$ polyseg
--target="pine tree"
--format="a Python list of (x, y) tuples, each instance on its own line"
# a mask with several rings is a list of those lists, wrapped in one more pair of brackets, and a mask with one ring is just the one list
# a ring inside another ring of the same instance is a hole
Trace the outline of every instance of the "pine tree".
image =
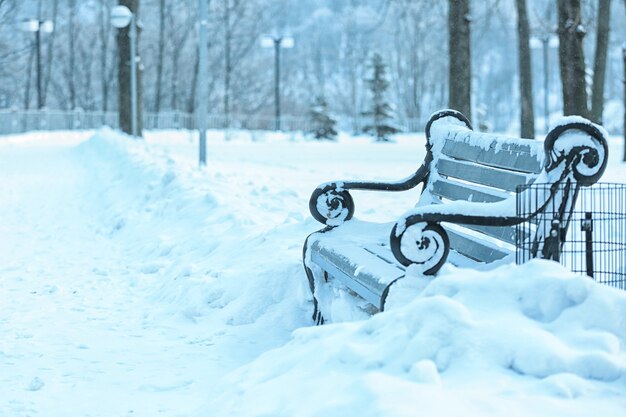
[(364, 131), (370, 132), (375, 136), (377, 141), (389, 141), (389, 135), (399, 132), (397, 128), (392, 125), (393, 113), (391, 105), (386, 100), (385, 93), (389, 86), (389, 82), (387, 78), (387, 67), (379, 53), (375, 53), (372, 57), (371, 64), (372, 77), (365, 80), (369, 87), (372, 97), (372, 107), (370, 111), (363, 113), (366, 116), (371, 117), (373, 124), (365, 126)]
[(322, 95), (316, 97), (309, 114), (311, 119), (312, 125), (311, 133), (314, 135), (315, 139), (324, 139), (335, 140), (337, 136), (336, 125), (337, 121), (333, 118), (329, 112), (327, 102), (324, 96)]

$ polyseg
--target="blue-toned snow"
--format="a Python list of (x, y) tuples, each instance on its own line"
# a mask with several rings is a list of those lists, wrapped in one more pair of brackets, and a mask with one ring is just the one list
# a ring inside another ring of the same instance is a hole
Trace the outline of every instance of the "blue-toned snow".
[[(436, 279), (406, 281), (394, 287), (389, 310), (367, 320), (313, 327), (308, 286), (301, 265), (301, 245), (308, 234), (322, 227), (308, 214), (308, 196), (319, 183), (335, 180), (399, 180), (415, 170), (424, 157), (424, 136), (401, 137), (394, 144), (373, 144), (367, 139), (342, 137), (339, 143), (315, 143), (290, 134), (232, 132), (227, 142), (221, 132), (209, 132), (208, 168), (198, 171), (196, 138), (185, 132), (147, 132), (145, 141), (134, 142), (107, 129), (96, 133), (44, 132), (0, 138), (0, 416), (342, 416), (587, 416), (620, 417), (626, 415), (626, 292), (598, 285), (547, 261), (535, 261), (523, 266), (505, 265), (487, 273), (446, 266)], [(395, 194), (355, 193), (357, 219), (392, 221), (417, 202), (418, 192)], [(622, 140), (613, 138), (609, 167), (603, 181), (624, 182), (626, 165), (620, 162)]]

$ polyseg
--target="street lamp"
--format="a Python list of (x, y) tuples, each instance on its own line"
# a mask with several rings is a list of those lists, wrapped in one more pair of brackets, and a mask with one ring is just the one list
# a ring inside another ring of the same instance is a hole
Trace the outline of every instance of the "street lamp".
[(530, 40), (530, 47), (533, 49), (537, 49), (542, 48), (543, 52), (544, 87), (544, 127), (546, 132), (548, 132), (549, 126), (549, 48), (554, 48), (558, 47), (558, 38), (552, 34), (543, 34), (539, 37), (532, 37)]
[(41, 32), (46, 33), (52, 33), (54, 29), (54, 25), (52, 21), (46, 20), (29, 19), (22, 22), (21, 25), (21, 29), (27, 32), (34, 32), (36, 37), (35, 39), (36, 51), (37, 81), (38, 109), (42, 109), (44, 106), (42, 90), (41, 63)]
[(110, 17), (112, 25), (118, 29), (122, 29), (130, 25), (129, 31), (130, 49), (131, 88), (131, 129), (132, 135), (135, 139), (137, 136), (137, 75), (136, 36), (137, 38), (135, 16), (126, 6), (119, 5), (112, 8)]
[(198, 104), (196, 111), (196, 115), (199, 132), (199, 166), (206, 166), (206, 142), (208, 95), (208, 85), (206, 81), (206, 75), (208, 70), (207, 51), (208, 6), (209, 0), (198, 0), (199, 19), (198, 56), (199, 61), (197, 90)]
[(275, 53), (275, 130), (280, 131), (280, 117), (281, 119), (280, 110), (280, 49), (282, 48), (289, 49), (294, 47), (295, 42), (293, 37), (287, 36), (274, 36), (266, 35), (261, 38), (261, 46), (264, 48), (269, 48), (274, 47)]

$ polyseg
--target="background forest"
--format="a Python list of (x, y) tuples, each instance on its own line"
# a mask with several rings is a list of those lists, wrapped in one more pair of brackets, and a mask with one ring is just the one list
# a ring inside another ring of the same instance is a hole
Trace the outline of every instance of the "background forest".
[[(286, 35), (294, 37), (294, 48), (281, 50), (281, 97), (284, 115), (306, 118), (317, 96), (323, 95), (331, 112), (338, 118), (342, 129), (354, 130), (369, 105), (370, 95), (367, 84), (372, 53), (379, 52), (388, 67), (389, 81), (388, 98), (398, 119), (411, 129), (419, 130), (432, 111), (448, 106), (448, 1), (437, 0), (210, 0), (208, 84), (210, 113), (227, 117), (235, 125), (245, 117), (274, 117), (274, 50), (260, 47), (262, 35)], [(110, 8), (117, 4), (117, 0), (0, 0), (0, 109), (28, 109), (37, 108), (35, 36), (19, 29), (25, 19), (53, 20), (54, 32), (41, 34), (43, 105), (49, 109), (111, 111), (117, 108), (117, 60), (115, 32), (109, 21)], [(197, 27), (197, 0), (141, 0), (139, 9), (142, 82), (142, 103), (144, 112), (194, 112), (198, 74)], [(474, 123), (487, 130), (519, 130), (519, 91), (517, 55), (517, 14), (514, 0), (472, 1), (471, 13), (472, 101)], [(528, 0), (534, 104), (537, 131), (544, 130), (545, 93), (550, 114), (563, 114), (555, 31), (557, 24), (556, 1)], [(604, 124), (614, 134), (623, 129), (623, 70), (622, 45), (626, 38), (626, 15), (623, 1), (612, 1), (605, 87)], [(582, 24), (586, 30), (584, 48), (588, 73), (592, 77), (598, 7), (598, 0), (583, 0)], [(544, 57), (541, 39), (550, 39), (546, 61)], [(544, 64), (548, 64), (548, 80), (544, 80)]]

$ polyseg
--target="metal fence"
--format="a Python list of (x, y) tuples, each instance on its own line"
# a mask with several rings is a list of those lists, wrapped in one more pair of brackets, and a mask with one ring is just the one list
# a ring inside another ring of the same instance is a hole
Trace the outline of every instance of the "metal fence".
[[(588, 276), (601, 283), (626, 290), (626, 184), (598, 183), (590, 187), (584, 187), (579, 190), (575, 206), (571, 208), (569, 220), (564, 224), (552, 223), (532, 219), (517, 227), (517, 263), (521, 263), (536, 255), (538, 243), (531, 237), (536, 233), (556, 240), (562, 249), (558, 261), (577, 273)], [(559, 193), (574, 192), (566, 189), (570, 184), (560, 184), (555, 189), (553, 184), (533, 184), (530, 189), (517, 194), (517, 216), (528, 218), (535, 208), (539, 206), (546, 196), (554, 192)], [(547, 218), (555, 218), (564, 208), (552, 198), (544, 210), (553, 214)], [(531, 232), (528, 236), (524, 231)]]
[(50, 111), (46, 110), (40, 111), (35, 110), (31, 111), (0, 111), (0, 134), (14, 134), (37, 130), (65, 130), (94, 129), (105, 125), (116, 127), (119, 125), (117, 113), (111, 112), (57, 111)]
[[(0, 110), (0, 134), (14, 134), (37, 130), (64, 130), (95, 129), (106, 125), (113, 128), (119, 128), (118, 112), (84, 111), (80, 110), (72, 111), (42, 110)], [(266, 116), (234, 114), (230, 116), (212, 114), (208, 115), (208, 129), (223, 129), (227, 128), (255, 130), (273, 130), (275, 125), (275, 118)], [(174, 111), (157, 113), (143, 112), (143, 129), (193, 129), (197, 128), (195, 114)], [(281, 130), (288, 131), (312, 131), (312, 124), (310, 119), (306, 117), (285, 116), (281, 118)], [(339, 126), (342, 130), (352, 132), (361, 132), (371, 121), (367, 118), (348, 118), (340, 119)], [(427, 119), (405, 119), (394, 121), (394, 125), (404, 132), (422, 132)]]

